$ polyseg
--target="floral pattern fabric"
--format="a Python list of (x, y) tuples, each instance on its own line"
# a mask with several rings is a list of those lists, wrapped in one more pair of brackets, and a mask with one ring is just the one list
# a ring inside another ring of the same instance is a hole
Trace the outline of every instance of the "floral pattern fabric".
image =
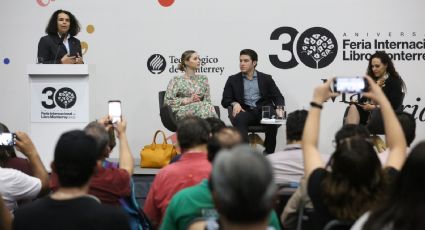
[[(177, 120), (181, 119), (185, 116), (190, 115), (194, 115), (204, 119), (210, 117), (218, 117), (212, 104), (210, 94), (210, 90), (208, 80), (206, 76), (202, 75), (195, 75), (187, 79), (182, 76), (178, 76), (174, 77), (170, 81), (168, 85), (164, 100), (164, 104), (171, 106), (173, 112), (176, 116)], [(201, 99), (199, 102), (195, 102), (184, 105), (183, 102), (185, 99), (190, 98), (193, 94), (197, 94)]]

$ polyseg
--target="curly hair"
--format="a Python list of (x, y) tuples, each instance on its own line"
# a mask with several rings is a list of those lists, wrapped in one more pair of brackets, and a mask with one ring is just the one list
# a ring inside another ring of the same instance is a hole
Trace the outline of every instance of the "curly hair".
[(367, 75), (374, 77), (374, 75), (372, 69), (372, 59), (376, 58), (380, 59), (380, 60), (383, 64), (387, 66), (387, 71), (389, 75), (394, 77), (397, 78), (401, 78), (397, 71), (396, 71), (393, 63), (391, 59), (388, 54), (384, 51), (376, 51), (371, 57), (369, 60), (369, 61), (367, 69)]
[(57, 18), (60, 13), (63, 13), (68, 15), (70, 19), (70, 27), (68, 33), (72, 36), (76, 36), (80, 31), (80, 25), (78, 21), (74, 15), (68, 11), (66, 11), (61, 9), (56, 11), (55, 11), (51, 17), (46, 28), (45, 32), (50, 35), (54, 35), (57, 34), (58, 30)]

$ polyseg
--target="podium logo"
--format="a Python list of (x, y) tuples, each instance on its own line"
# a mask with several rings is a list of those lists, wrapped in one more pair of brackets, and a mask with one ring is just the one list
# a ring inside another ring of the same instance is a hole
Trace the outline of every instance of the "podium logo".
[[(303, 64), (311, 68), (318, 69), (326, 67), (334, 61), (338, 51), (337, 41), (334, 35), (328, 30), (322, 27), (312, 27), (303, 32), (298, 38), (296, 46), (296, 52), (299, 59)], [(294, 50), (294, 45), (295, 39), (299, 32), (295, 28), (289, 27), (280, 27), (273, 31), (269, 40), (278, 40), (281, 35), (288, 35), (290, 38), (289, 42), (282, 44), (282, 51), (289, 51), (291, 57), (289, 61), (283, 61), (275, 54), (269, 55), (269, 59), (274, 66), (281, 69), (288, 69), (296, 67), (299, 64), (295, 57)]]
[(75, 91), (70, 88), (66, 87), (60, 88), (60, 89), (56, 91), (56, 89), (52, 87), (47, 87), (42, 90), (42, 94), (43, 94), (47, 95), (47, 100), (41, 102), (42, 106), (47, 109), (52, 109), (59, 105), (60, 108), (67, 109), (72, 108), (75, 104), (77, 100), (77, 96), (75, 92)]
[(159, 74), (163, 72), (165, 70), (166, 66), (166, 61), (164, 57), (162, 55), (158, 54), (154, 54), (148, 59), (147, 64), (147, 66), (150, 72), (154, 74)]

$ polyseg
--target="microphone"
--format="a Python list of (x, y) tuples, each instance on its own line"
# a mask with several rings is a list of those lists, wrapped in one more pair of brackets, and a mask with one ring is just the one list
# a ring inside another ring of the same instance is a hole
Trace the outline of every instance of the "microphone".
[(56, 53), (55, 55), (53, 64), (57, 64), (57, 57), (60, 49), (60, 45), (64, 42), (63, 41), (65, 38), (67, 34), (65, 33), (61, 35), (60, 38), (60, 39), (57, 45)]

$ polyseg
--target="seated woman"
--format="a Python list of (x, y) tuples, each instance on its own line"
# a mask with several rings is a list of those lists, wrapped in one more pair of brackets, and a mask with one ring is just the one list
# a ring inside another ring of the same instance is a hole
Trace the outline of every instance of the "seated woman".
[(177, 76), (170, 80), (167, 89), (164, 100), (164, 103), (171, 106), (172, 110), (175, 115), (177, 120), (179, 120), (188, 115), (194, 115), (202, 118), (217, 117), (214, 107), (211, 102), (209, 85), (207, 77), (203, 75), (196, 75), (195, 73), (200, 65), (199, 55), (194, 50), (188, 50), (183, 53), (181, 57), (181, 62), (178, 68), (185, 74), (182, 76)]
[[(393, 109), (398, 110), (401, 106), (403, 102), (403, 96), (406, 90), (404, 82), (396, 70), (392, 61), (388, 54), (383, 51), (377, 51), (369, 60), (367, 71), (367, 75), (372, 77), (377, 84), (381, 87), (385, 95), (388, 99)], [(376, 120), (377, 124), (372, 124), (368, 122), (372, 112), (379, 112), (379, 106), (372, 100), (362, 97), (359, 102), (350, 106), (345, 123), (352, 124), (359, 124), (368, 125), (368, 129), (379, 129), (379, 133), (383, 133), (383, 126), (381, 117)]]
[(326, 223), (334, 219), (350, 222), (354, 221), (367, 211), (379, 204), (385, 194), (391, 180), (396, 177), (405, 160), (406, 152), (406, 141), (403, 135), (403, 131), (391, 105), (381, 88), (370, 77), (366, 77), (371, 89), (363, 95), (374, 101), (380, 106), (384, 123), (385, 131), (390, 154), (383, 169), (370, 141), (366, 138), (357, 136), (345, 138), (338, 141), (335, 151), (331, 157), (329, 165), (330, 169), (326, 169), (319, 152), (318, 144), (320, 121), (320, 115), (322, 104), (330, 98), (338, 95), (330, 91), (331, 79), (314, 90), (311, 106), (303, 131), (302, 142), (305, 174), (307, 178), (307, 192), (312, 201), (317, 217), (317, 229), (323, 229)]

